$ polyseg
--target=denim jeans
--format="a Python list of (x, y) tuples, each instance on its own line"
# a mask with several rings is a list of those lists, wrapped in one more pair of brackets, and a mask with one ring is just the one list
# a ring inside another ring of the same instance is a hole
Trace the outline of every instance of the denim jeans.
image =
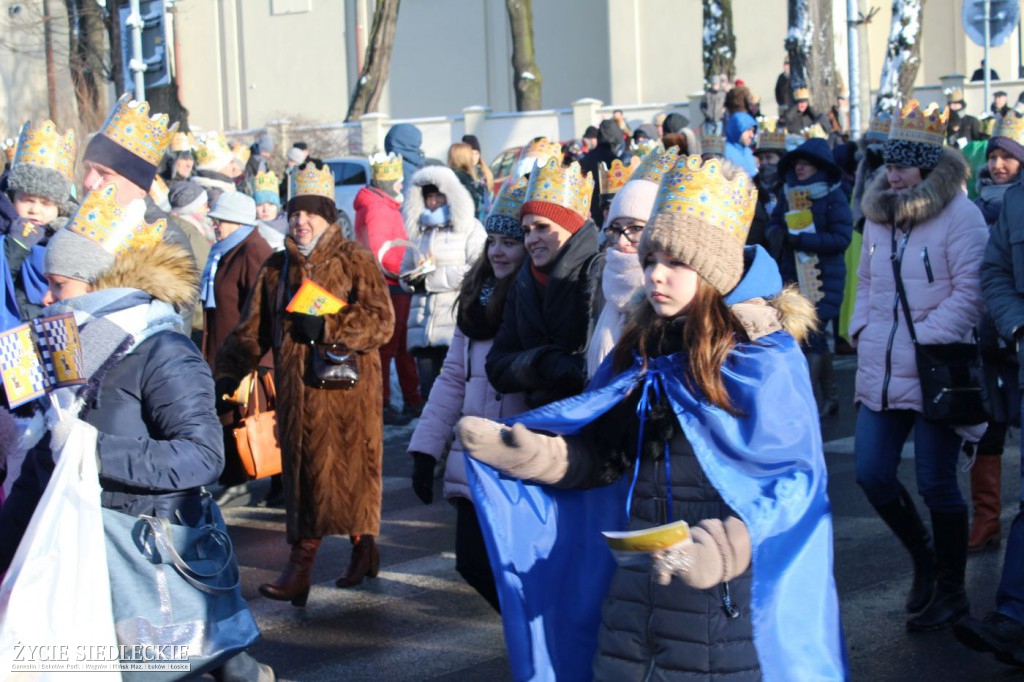
[[(1024, 479), (1021, 484), (1019, 510), (1013, 522), (1007, 538), (1002, 574), (996, 597), (997, 611), (1018, 621), (1024, 622)], [(1024, 448), (1020, 454), (1024, 465)], [(1024, 401), (1022, 401), (1022, 417), (1024, 417)], [(1024, 466), (1022, 466), (1022, 476), (1024, 476)]]
[(914, 432), (916, 480), (919, 492), (928, 508), (933, 511), (952, 512), (967, 510), (957, 482), (957, 464), (963, 441), (951, 427), (926, 421), (921, 414), (912, 410), (884, 410), (876, 412), (861, 404), (858, 411), (855, 433), (855, 461), (857, 481), (872, 504), (878, 507), (894, 500), (900, 495), (897, 474), (902, 449), (912, 428)]

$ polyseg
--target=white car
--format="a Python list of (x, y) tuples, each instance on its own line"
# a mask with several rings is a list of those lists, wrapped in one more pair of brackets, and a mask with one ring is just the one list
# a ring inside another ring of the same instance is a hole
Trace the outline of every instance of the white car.
[(371, 176), (371, 171), (369, 163), (365, 157), (345, 157), (324, 160), (324, 164), (331, 168), (335, 181), (335, 204), (339, 211), (338, 222), (345, 236), (350, 239), (354, 239), (354, 220), (355, 216), (353, 204), (356, 195), (360, 189), (368, 184)]

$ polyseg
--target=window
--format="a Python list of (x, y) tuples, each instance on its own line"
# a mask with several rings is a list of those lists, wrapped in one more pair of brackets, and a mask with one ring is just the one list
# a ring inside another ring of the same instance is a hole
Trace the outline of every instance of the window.
[(351, 185), (364, 185), (368, 183), (365, 167), (357, 163), (338, 161), (325, 163), (331, 170), (334, 176), (336, 186)]

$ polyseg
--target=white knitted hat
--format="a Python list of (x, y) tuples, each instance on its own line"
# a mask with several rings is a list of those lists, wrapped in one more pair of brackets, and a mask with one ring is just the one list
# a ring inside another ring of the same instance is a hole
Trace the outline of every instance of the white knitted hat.
[(610, 207), (608, 215), (603, 227), (608, 227), (616, 218), (625, 217), (646, 221), (650, 219), (658, 192), (659, 185), (644, 179), (634, 179), (627, 182), (615, 195)]

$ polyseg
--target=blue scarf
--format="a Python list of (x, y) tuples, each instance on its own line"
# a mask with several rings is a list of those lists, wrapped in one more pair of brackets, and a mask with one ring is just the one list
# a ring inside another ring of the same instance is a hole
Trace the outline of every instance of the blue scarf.
[(0, 235), (0, 281), (0, 285), (3, 289), (3, 304), (0, 308), (0, 332), (6, 331), (22, 323), (15, 293), (12, 275), (5, 254), (5, 247), (6, 235)]
[(236, 247), (250, 235), (255, 228), (251, 226), (241, 226), (226, 238), (215, 243), (211, 248), (207, 262), (205, 266), (200, 285), (200, 298), (204, 303), (204, 307), (208, 309), (216, 307), (214, 289), (215, 279), (219, 261), (224, 255)]

